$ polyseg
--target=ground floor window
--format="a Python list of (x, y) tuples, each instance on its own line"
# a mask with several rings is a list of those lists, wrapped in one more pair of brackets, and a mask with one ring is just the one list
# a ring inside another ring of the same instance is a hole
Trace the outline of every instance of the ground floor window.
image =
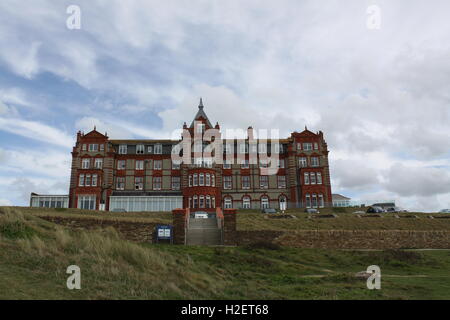
[(261, 208), (264, 209), (269, 208), (269, 201), (268, 197), (265, 197), (265, 196), (261, 198)]
[(82, 196), (79, 196), (78, 199), (78, 208), (80, 209), (91, 210), (95, 210), (96, 208), (96, 196), (94, 195), (86, 195)]
[(110, 204), (109, 211), (119, 210), (123, 210), (127, 212), (155, 212), (172, 211), (173, 209), (182, 208), (183, 206), (183, 196), (129, 196), (131, 197), (123, 196), (114, 196), (110, 198)]
[(250, 209), (251, 207), (251, 201), (250, 197), (244, 197), (243, 199), (242, 208), (245, 209)]
[(304, 204), (306, 204), (306, 208), (311, 208), (311, 199), (310, 194), (306, 194), (305, 199), (306, 199), (306, 203)]
[(227, 209), (231, 209), (232, 207), (232, 199), (228, 197), (224, 199), (224, 208)]

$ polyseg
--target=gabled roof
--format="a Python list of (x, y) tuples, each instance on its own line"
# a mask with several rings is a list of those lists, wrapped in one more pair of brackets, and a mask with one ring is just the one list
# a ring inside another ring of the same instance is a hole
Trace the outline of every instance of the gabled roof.
[(200, 120), (201, 121), (202, 119), (205, 120), (207, 125), (211, 128), (213, 128), (213, 127), (208, 118), (206, 114), (203, 109), (204, 109), (202, 98), (200, 98), (199, 106), (198, 107), (199, 109), (192, 122), (190, 126), (190, 128), (192, 128), (194, 127), (194, 123), (196, 120)]

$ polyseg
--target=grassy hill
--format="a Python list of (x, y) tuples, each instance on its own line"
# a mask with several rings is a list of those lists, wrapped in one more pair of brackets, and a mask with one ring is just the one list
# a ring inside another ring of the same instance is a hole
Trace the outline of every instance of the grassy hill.
[[(195, 247), (141, 244), (125, 241), (112, 229), (89, 231), (71, 230), (40, 219), (36, 214), (11, 208), (0, 208), (0, 299), (450, 299), (450, 252), (446, 250), (422, 251), (348, 251), (283, 248), (265, 243), (254, 244), (248, 247)], [(354, 273), (364, 270), (372, 264), (380, 265), (382, 274), (382, 290), (367, 290), (365, 281), (355, 277)], [(81, 268), (81, 290), (70, 291), (66, 287), (66, 268), (73, 263)]]

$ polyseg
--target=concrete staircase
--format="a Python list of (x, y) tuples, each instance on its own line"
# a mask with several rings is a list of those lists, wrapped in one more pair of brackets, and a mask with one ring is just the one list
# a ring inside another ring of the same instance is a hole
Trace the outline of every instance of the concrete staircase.
[(189, 221), (189, 227), (187, 231), (186, 242), (187, 245), (221, 245), (221, 231), (218, 227), (216, 218), (200, 219), (202, 218), (193, 218), (191, 217)]

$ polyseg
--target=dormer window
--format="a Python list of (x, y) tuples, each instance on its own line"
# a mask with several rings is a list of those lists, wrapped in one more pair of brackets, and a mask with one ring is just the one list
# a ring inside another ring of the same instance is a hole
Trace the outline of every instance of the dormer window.
[(144, 154), (144, 147), (145, 149), (144, 145), (137, 145), (136, 148), (136, 154)]
[(156, 144), (154, 147), (154, 153), (157, 154), (162, 154), (162, 144)]
[(127, 145), (119, 145), (119, 154), (127, 154)]

